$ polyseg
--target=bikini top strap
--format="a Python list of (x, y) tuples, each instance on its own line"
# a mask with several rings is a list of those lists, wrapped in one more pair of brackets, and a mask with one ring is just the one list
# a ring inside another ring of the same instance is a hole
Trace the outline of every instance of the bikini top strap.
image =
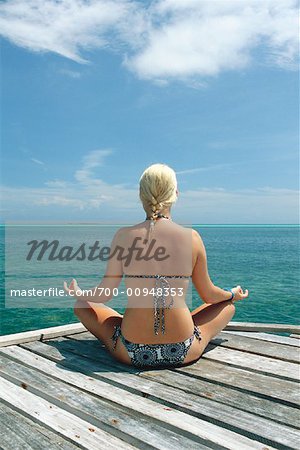
[[(169, 282), (166, 278), (184, 278), (188, 279), (191, 276), (183, 275), (135, 275), (125, 274), (125, 277), (130, 278), (155, 278), (155, 285), (153, 298), (154, 308), (154, 332), (157, 336), (160, 326), (162, 334), (165, 334), (165, 308), (170, 309), (174, 303), (174, 299), (170, 292), (171, 292), (171, 287)], [(168, 305), (166, 301), (167, 297), (166, 292), (168, 292), (171, 299)]]
[[(130, 278), (155, 278), (155, 284), (153, 297), (154, 315), (154, 332), (157, 336), (160, 327), (162, 334), (165, 334), (165, 308), (170, 309), (174, 304), (174, 299), (171, 293), (171, 287), (169, 282), (166, 278), (191, 278), (187, 275), (129, 275), (125, 274), (125, 277)], [(170, 302), (167, 306), (167, 298), (169, 295), (171, 298)]]

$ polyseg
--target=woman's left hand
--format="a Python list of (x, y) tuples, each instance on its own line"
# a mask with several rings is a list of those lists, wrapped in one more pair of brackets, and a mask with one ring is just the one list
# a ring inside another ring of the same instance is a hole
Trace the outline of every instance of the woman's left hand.
[(69, 288), (66, 281), (64, 281), (64, 289), (67, 293), (73, 297), (80, 298), (81, 294), (82, 296), (82, 291), (80, 287), (78, 285), (76, 279), (73, 279), (71, 282)]

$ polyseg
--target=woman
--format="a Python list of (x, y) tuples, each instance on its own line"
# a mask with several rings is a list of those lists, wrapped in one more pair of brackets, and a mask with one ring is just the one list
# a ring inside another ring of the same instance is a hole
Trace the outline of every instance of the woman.
[[(235, 312), (234, 302), (248, 296), (248, 290), (243, 291), (240, 285), (230, 289), (221, 289), (213, 284), (208, 273), (206, 253), (202, 239), (196, 230), (176, 224), (171, 217), (171, 208), (178, 196), (177, 182), (175, 172), (166, 164), (154, 164), (146, 169), (140, 179), (140, 198), (146, 214), (146, 220), (133, 226), (121, 228), (114, 236), (110, 250), (110, 258), (107, 265), (105, 276), (95, 291), (85, 294), (73, 279), (69, 287), (64, 281), (64, 290), (77, 298), (74, 311), (78, 318), (90, 332), (104, 343), (108, 351), (120, 362), (138, 367), (175, 367), (190, 364), (198, 360), (209, 342), (228, 324)], [(124, 275), (128, 300), (124, 315), (103, 304), (111, 299)], [(187, 293), (190, 278), (204, 304), (190, 312), (187, 303)], [(120, 249), (135, 249), (131, 253), (131, 257), (126, 259)], [(137, 249), (137, 242), (143, 246), (144, 252)]]

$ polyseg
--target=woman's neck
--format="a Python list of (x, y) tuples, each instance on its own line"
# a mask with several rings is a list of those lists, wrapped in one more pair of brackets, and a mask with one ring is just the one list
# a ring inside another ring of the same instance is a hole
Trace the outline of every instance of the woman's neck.
[[(159, 211), (159, 217), (158, 215), (157, 220), (161, 220), (159, 219), (163, 218), (172, 220), (171, 215), (170, 209), (166, 209)], [(149, 215), (147, 215), (147, 218), (151, 216)]]
[(170, 210), (163, 210), (159, 212), (160, 215), (161, 213), (161, 215), (170, 219), (171, 219), (171, 214)]

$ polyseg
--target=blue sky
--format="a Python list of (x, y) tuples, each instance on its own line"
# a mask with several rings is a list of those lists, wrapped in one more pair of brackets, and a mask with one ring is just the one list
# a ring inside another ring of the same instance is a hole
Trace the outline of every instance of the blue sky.
[(168, 163), (177, 173), (180, 195), (173, 212), (174, 220), (203, 224), (216, 223), (297, 223), (299, 191), (299, 132), (297, 50), (297, 2), (288, 0), (200, 1), (190, 0), (124, 1), (68, 1), (15, 0), (3, 2), (0, 7), (0, 28), (3, 34), (1, 55), (2, 59), (2, 218), (7, 221), (15, 220), (104, 221), (130, 222), (145, 219), (138, 198), (138, 180), (143, 170), (153, 162)]

